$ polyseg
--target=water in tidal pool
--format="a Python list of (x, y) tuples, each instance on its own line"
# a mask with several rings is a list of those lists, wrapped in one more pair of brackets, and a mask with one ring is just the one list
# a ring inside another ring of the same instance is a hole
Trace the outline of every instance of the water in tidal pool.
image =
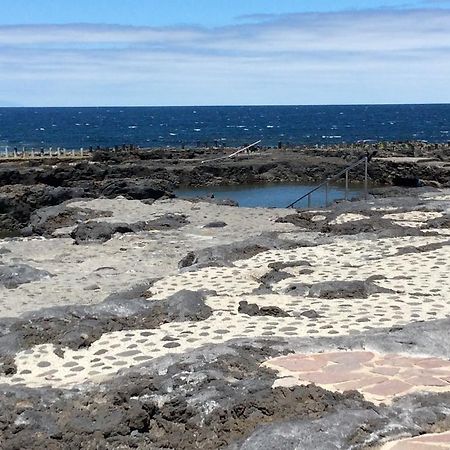
[[(267, 207), (284, 208), (315, 187), (315, 185), (293, 184), (270, 184), (268, 185), (249, 185), (227, 186), (214, 186), (203, 188), (183, 188), (176, 191), (176, 195), (181, 198), (186, 198), (205, 197), (213, 195), (217, 199), (230, 199), (238, 202), (240, 207)], [(335, 200), (344, 199), (345, 195), (345, 190), (344, 186), (337, 185), (329, 186), (328, 193), (328, 201), (329, 203)], [(324, 207), (326, 202), (325, 189), (323, 187), (311, 195), (311, 207)], [(349, 199), (354, 198), (360, 198), (363, 194), (363, 186), (359, 185), (354, 185), (349, 188)], [(308, 206), (308, 200), (305, 198), (295, 206), (299, 208), (304, 208)]]

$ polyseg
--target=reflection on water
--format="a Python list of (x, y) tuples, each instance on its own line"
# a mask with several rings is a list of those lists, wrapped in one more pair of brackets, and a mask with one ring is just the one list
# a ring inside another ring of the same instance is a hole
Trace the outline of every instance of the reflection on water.
[[(227, 186), (213, 186), (205, 188), (188, 188), (180, 189), (175, 192), (178, 197), (190, 198), (195, 197), (202, 197), (214, 195), (216, 199), (229, 199), (237, 201), (241, 207), (273, 207), (284, 208), (315, 187), (315, 185), (293, 184), (272, 184), (268, 185), (249, 185)], [(345, 186), (335, 185), (328, 188), (328, 202), (336, 200), (345, 198)], [(311, 207), (325, 207), (325, 187), (311, 194)], [(363, 186), (353, 186), (349, 187), (349, 199), (361, 197), (363, 193)], [(307, 207), (308, 203), (307, 198), (296, 204), (296, 208)]]

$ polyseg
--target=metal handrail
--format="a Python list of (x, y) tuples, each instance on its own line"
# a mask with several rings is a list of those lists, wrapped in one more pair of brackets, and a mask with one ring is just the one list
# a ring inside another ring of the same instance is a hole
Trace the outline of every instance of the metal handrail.
[(293, 208), (295, 204), (308, 197), (308, 207), (310, 207), (311, 194), (315, 192), (324, 186), (325, 186), (326, 190), (325, 194), (326, 196), (326, 205), (328, 205), (328, 187), (329, 183), (338, 180), (344, 173), (346, 176), (346, 183), (345, 198), (347, 201), (348, 189), (348, 175), (349, 171), (365, 162), (365, 197), (367, 200), (368, 192), (368, 163), (374, 154), (361, 157), (360, 159), (348, 166), (332, 177), (328, 177), (322, 182), (314, 188), (309, 191), (287, 206), (287, 208)]

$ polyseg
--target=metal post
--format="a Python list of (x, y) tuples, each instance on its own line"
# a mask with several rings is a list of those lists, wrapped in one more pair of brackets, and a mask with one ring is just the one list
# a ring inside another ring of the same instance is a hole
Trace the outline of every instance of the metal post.
[(366, 155), (365, 160), (365, 183), (364, 187), (365, 191), (365, 198), (367, 201), (368, 197), (368, 158)]
[(345, 173), (345, 200), (348, 200), (349, 181), (349, 173), (348, 169)]
[(328, 181), (325, 186), (325, 207), (329, 206), (328, 205)]
[(309, 194), (308, 197), (308, 208), (311, 208), (311, 194)]
[(7, 159), (8, 157), (8, 147), (5, 147), (5, 155)]

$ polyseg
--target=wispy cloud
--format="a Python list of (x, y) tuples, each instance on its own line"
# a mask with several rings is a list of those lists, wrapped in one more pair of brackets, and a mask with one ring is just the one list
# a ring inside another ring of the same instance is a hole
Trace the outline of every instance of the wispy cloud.
[(447, 81), (450, 77), (450, 9), (416, 9), (412, 10), (382, 10), (267, 16), (254, 17), (246, 23), (213, 29), (186, 26), (161, 28), (79, 24), (63, 25), (0, 27), (0, 97), (9, 102), (27, 104), (182, 104), (313, 103), (450, 101)]

